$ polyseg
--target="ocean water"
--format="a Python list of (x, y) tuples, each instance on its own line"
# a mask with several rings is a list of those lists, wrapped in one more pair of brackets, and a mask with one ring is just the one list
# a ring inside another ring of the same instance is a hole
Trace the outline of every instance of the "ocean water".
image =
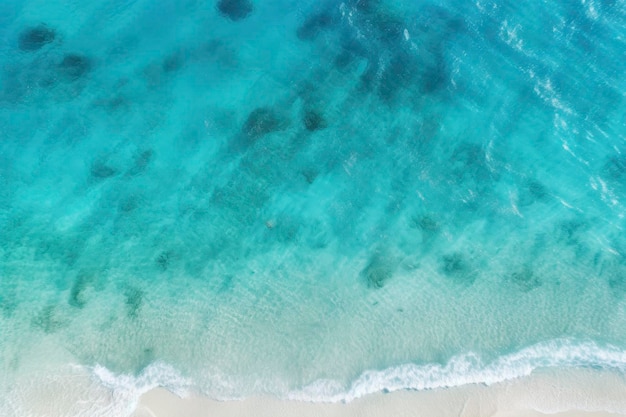
[[(66, 400), (74, 404), (60, 415), (128, 416), (139, 395), (155, 385), (222, 399), (264, 394), (314, 401), (347, 401), (372, 392), (496, 382), (526, 375), (539, 368), (594, 367), (626, 374), (626, 8), (625, 0), (480, 1), (442, 0), (220, 0), (6, 0), (0, 3), (0, 416), (49, 415)], [(68, 396), (51, 396), (45, 412), (27, 408), (47, 397), (45, 386)]]

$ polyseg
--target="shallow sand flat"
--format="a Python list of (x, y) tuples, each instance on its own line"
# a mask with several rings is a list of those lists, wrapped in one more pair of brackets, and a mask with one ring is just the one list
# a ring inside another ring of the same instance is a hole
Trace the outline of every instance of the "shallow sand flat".
[(626, 416), (626, 382), (622, 376), (611, 372), (579, 369), (563, 371), (541, 371), (527, 377), (488, 386), (475, 384), (459, 387), (426, 391), (402, 391), (386, 394), (382, 393), (366, 396), (349, 403), (313, 403), (294, 401), (286, 401), (268, 397), (260, 397), (237, 401), (216, 401), (196, 396), (182, 399), (161, 388), (154, 389), (143, 395), (133, 417), (161, 417), (254, 416), (258, 417), (283, 416), (321, 417), (326, 416), (373, 416), (425, 416), (436, 417), (459, 416), (463, 417), (476, 416), (511, 417), (552, 415), (577, 417)]

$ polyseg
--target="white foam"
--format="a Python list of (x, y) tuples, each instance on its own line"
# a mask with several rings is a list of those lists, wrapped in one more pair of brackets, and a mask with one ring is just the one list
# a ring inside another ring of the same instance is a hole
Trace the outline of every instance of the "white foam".
[[(591, 367), (615, 370), (626, 373), (626, 351), (613, 346), (602, 346), (590, 341), (583, 342), (567, 339), (559, 339), (537, 344), (487, 362), (474, 352), (455, 356), (446, 365), (436, 364), (405, 364), (381, 370), (367, 370), (347, 387), (339, 382), (331, 379), (318, 380), (301, 389), (289, 391), (281, 384), (277, 384), (274, 390), (259, 381), (256, 388), (263, 387), (262, 394), (273, 394), (281, 398), (311, 402), (348, 402), (367, 395), (383, 391), (424, 390), (479, 383), (488, 385), (530, 375), (533, 371), (542, 368), (568, 368)], [(163, 387), (184, 398), (193, 390), (213, 396), (200, 386), (196, 386), (192, 380), (181, 375), (174, 367), (158, 361), (147, 367), (138, 375), (118, 374), (100, 365), (88, 368), (95, 383), (110, 393), (108, 404), (101, 410), (89, 409), (90, 415), (125, 417), (131, 415), (141, 395), (155, 387)], [(220, 400), (228, 399), (214, 392)], [(230, 390), (236, 390), (236, 384), (231, 385)]]
[(186, 396), (192, 384), (190, 380), (184, 377), (174, 368), (160, 361), (147, 366), (139, 375), (123, 374), (116, 374), (104, 366), (98, 365), (91, 367), (69, 364), (44, 370), (35, 374), (23, 376), (14, 382), (9, 389), (0, 391), (0, 417), (21, 417), (25, 416), (36, 417), (127, 417), (133, 414), (141, 395), (156, 387), (163, 387), (180, 396)]
[(113, 416), (127, 416), (134, 410), (141, 395), (155, 388), (160, 387), (165, 388), (171, 392), (182, 397), (187, 396), (192, 385), (191, 380), (182, 376), (175, 368), (162, 362), (156, 362), (146, 367), (139, 375), (123, 374), (117, 374), (102, 365), (97, 365), (90, 369), (95, 380), (111, 392), (112, 401), (106, 411), (106, 415)]
[(626, 351), (610, 346), (602, 347), (593, 342), (576, 342), (565, 339), (541, 343), (511, 354), (503, 356), (489, 363), (484, 363), (478, 355), (471, 353), (455, 356), (446, 365), (434, 364), (421, 365), (406, 364), (381, 370), (372, 370), (364, 372), (346, 391), (336, 382), (328, 380), (319, 380), (298, 391), (290, 392), (289, 399), (317, 402), (348, 402), (366, 395), (382, 391), (421, 390), (460, 386), (465, 384), (480, 383), (489, 385), (529, 375), (535, 370), (541, 368), (596, 367), (617, 369), (626, 372)]
[(175, 368), (162, 362), (154, 362), (145, 368), (140, 374), (136, 376), (129, 374), (116, 374), (105, 367), (101, 365), (97, 365), (92, 368), (94, 376), (106, 387), (113, 391), (115, 394), (123, 396), (137, 396), (157, 387), (162, 387), (167, 389), (177, 395), (182, 396), (187, 395), (188, 391), (192, 384), (191, 380), (182, 376)]

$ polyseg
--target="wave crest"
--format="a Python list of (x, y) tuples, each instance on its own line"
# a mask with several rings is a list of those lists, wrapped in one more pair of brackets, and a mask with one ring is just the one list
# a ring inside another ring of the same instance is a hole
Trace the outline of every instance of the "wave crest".
[[(320, 379), (300, 389), (286, 390), (284, 385), (276, 385), (274, 391), (265, 384), (256, 384), (265, 388), (263, 394), (272, 394), (284, 399), (312, 402), (348, 402), (372, 393), (405, 390), (425, 390), (473, 384), (492, 384), (530, 375), (535, 370), (542, 368), (573, 368), (588, 367), (617, 370), (626, 373), (626, 351), (610, 345), (602, 346), (592, 341), (578, 341), (567, 339), (559, 339), (537, 344), (487, 362), (474, 352), (455, 356), (446, 364), (429, 364), (421, 365), (410, 363), (379, 370), (366, 370), (347, 387), (335, 380)], [(192, 379), (183, 376), (172, 366), (156, 361), (137, 376), (115, 373), (100, 365), (91, 368), (92, 375), (112, 393), (113, 401), (118, 404), (135, 405), (142, 394), (156, 387), (162, 387), (182, 397), (187, 396), (192, 390), (206, 393), (211, 397), (221, 400), (242, 399), (241, 397), (225, 397), (222, 392), (206, 392), (205, 387), (197, 386)], [(227, 390), (235, 390), (237, 386), (231, 385)]]
[(300, 390), (289, 392), (287, 398), (296, 400), (318, 402), (348, 402), (366, 395), (383, 391), (388, 392), (402, 390), (425, 390), (479, 383), (488, 385), (530, 375), (535, 369), (548, 368), (592, 367), (607, 369), (616, 369), (622, 372), (626, 371), (626, 352), (613, 346), (601, 346), (592, 341), (578, 342), (567, 339), (559, 339), (533, 345), (514, 353), (502, 356), (492, 362), (486, 363), (477, 354), (469, 353), (453, 357), (446, 365), (434, 364), (419, 365), (415, 364), (405, 364), (380, 370), (369, 370), (364, 372), (346, 389), (335, 381), (329, 380), (318, 380)]

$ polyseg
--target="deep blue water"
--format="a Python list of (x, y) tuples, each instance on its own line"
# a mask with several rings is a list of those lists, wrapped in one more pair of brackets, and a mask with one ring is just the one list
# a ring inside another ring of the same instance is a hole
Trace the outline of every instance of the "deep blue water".
[(626, 370), (626, 4), (623, 0), (539, 1), (402, 1), (98, 0), (80, 1), (6, 0), (0, 6), (0, 375), (0, 396), (8, 414), (19, 415), (22, 388), (33, 379), (79, 364), (98, 382), (115, 391), (123, 381), (145, 384), (182, 384), (219, 399), (263, 393), (309, 399), (342, 400), (383, 389), (424, 388), (509, 379), (539, 367), (592, 366)]

